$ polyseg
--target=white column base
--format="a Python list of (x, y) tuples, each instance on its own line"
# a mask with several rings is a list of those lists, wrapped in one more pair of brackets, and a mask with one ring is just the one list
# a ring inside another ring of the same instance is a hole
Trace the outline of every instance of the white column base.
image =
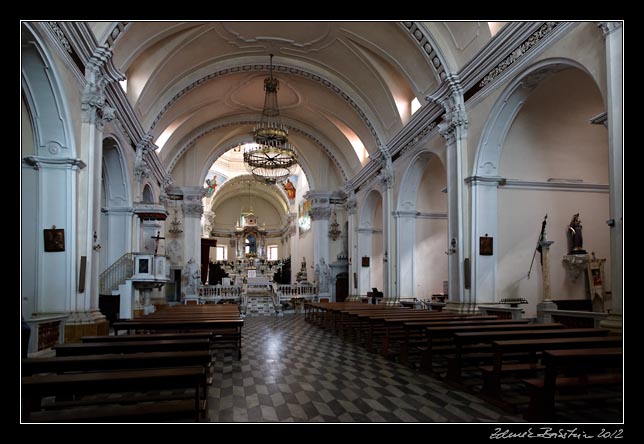
[(603, 320), (599, 323), (600, 328), (607, 328), (611, 330), (611, 334), (618, 334), (622, 335), (623, 333), (622, 314), (611, 314), (607, 319)]

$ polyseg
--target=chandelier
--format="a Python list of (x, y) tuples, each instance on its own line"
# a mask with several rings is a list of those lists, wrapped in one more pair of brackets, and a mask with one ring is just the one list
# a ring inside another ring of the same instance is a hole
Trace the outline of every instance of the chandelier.
[(272, 62), (273, 54), (270, 54), (270, 74), (264, 81), (265, 100), (260, 122), (255, 126), (253, 134), (255, 144), (246, 144), (243, 157), (247, 169), (256, 179), (269, 184), (273, 184), (283, 181), (291, 175), (293, 167), (298, 164), (294, 148), (288, 141), (288, 131), (281, 121), (279, 111), (277, 99), (277, 92), (279, 88), (279, 81), (273, 77), (273, 67)]
[(337, 217), (335, 212), (334, 210), (332, 221), (330, 225), (330, 228), (328, 233), (330, 238), (334, 241), (341, 235), (341, 231), (339, 228), (339, 224), (337, 221)]
[(174, 213), (174, 219), (170, 222), (172, 226), (168, 231), (170, 233), (174, 235), (182, 234), (183, 230), (181, 228), (181, 223), (177, 218), (177, 211), (175, 208)]

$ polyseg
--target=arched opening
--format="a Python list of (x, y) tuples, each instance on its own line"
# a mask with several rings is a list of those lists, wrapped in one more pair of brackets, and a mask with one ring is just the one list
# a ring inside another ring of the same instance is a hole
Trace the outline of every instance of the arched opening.
[[(360, 264), (359, 281), (359, 294), (365, 296), (372, 288), (376, 288), (380, 291), (384, 291), (384, 246), (382, 194), (375, 190), (370, 190), (363, 204), (358, 231), (358, 251)], [(385, 298), (391, 296), (385, 294)]]
[[(496, 238), (494, 256), (480, 256), (477, 251), (474, 269), (477, 301), (521, 297), (529, 302), (524, 308), (527, 316), (536, 315), (536, 306), (543, 298), (541, 273), (538, 257), (529, 280), (527, 275), (544, 216), (548, 214), (547, 239), (555, 242), (550, 249), (550, 282), (552, 299), (586, 299), (585, 279), (574, 279), (566, 270), (563, 259), (568, 253), (567, 229), (573, 214), (579, 213), (583, 223), (585, 249), (606, 261), (605, 268), (611, 267), (609, 229), (604, 223), (609, 218), (608, 171), (608, 142), (605, 128), (590, 123), (590, 119), (604, 110), (601, 94), (593, 80), (585, 71), (562, 63), (551, 63), (534, 68), (515, 81), (501, 98), (485, 131), (476, 164), (480, 173), (479, 182), (491, 181), (483, 178), (486, 174), (497, 187), (478, 186), (474, 193), (474, 244), (478, 249), (478, 237), (486, 235)], [(610, 288), (607, 274), (606, 288)]]
[[(22, 300), (23, 314), (27, 319), (32, 313), (69, 312), (75, 306), (76, 298), (76, 193), (77, 170), (85, 166), (75, 158), (76, 153), (68, 110), (59, 74), (39, 36), (29, 24), (23, 23), (21, 27), (21, 74), (22, 80), (21, 129), (22, 134), (21, 149), (22, 164), (21, 185), (21, 237), (22, 247), (21, 262)], [(63, 250), (45, 251), (43, 229), (58, 229), (64, 240)]]
[(154, 203), (155, 199), (154, 194), (150, 185), (148, 184), (147, 183), (144, 187), (143, 192), (143, 203)]
[(398, 272), (399, 293), (401, 297), (415, 297), (428, 300), (432, 294), (443, 293), (443, 281), (447, 279), (447, 259), (444, 252), (447, 241), (447, 196), (444, 192), (446, 185), (446, 172), (439, 158), (431, 152), (426, 151), (418, 154), (411, 162), (402, 180), (398, 201), (397, 220)]
[[(130, 198), (129, 182), (120, 148), (116, 140), (110, 137), (103, 140), (102, 179), (101, 212), (101, 231), (100, 238), (101, 246), (99, 258), (99, 273), (103, 271), (117, 260), (124, 254), (130, 251), (131, 225), (132, 216)], [(146, 184), (143, 194), (144, 202), (153, 202), (150, 186)], [(146, 195), (149, 195), (150, 201), (146, 200)]]

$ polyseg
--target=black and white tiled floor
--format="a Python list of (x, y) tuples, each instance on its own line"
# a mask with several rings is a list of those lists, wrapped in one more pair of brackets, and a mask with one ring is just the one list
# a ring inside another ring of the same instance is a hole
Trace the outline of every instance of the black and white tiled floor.
[(357, 422), (361, 423), (382, 422), (523, 422), (522, 417), (509, 415), (475, 396), (452, 388), (435, 379), (394, 363), (305, 322), (302, 314), (287, 314), (282, 317), (271, 316), (247, 317), (243, 329), (243, 358), (235, 361), (230, 353), (218, 352), (214, 364), (214, 383), (209, 389), (209, 419), (213, 422)]

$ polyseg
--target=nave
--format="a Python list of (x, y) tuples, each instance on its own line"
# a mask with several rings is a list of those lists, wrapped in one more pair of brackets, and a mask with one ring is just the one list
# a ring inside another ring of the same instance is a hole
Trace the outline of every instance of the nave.
[[(244, 351), (241, 361), (234, 359), (231, 353), (218, 352), (214, 361), (214, 380), (208, 395), (209, 421), (214, 422), (371, 422), (468, 423), (484, 422), (501, 423), (525, 422), (523, 417), (505, 412), (475, 396), (450, 386), (443, 382), (380, 356), (304, 321), (303, 314), (287, 314), (282, 317), (246, 317), (242, 345)], [(619, 405), (558, 409), (566, 414), (565, 422), (601, 422), (620, 421)]]

